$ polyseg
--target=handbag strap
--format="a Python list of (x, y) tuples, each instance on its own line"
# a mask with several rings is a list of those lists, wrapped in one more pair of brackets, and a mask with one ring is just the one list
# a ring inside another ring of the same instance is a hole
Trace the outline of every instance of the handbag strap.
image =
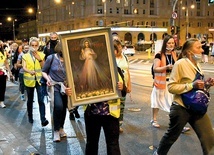
[(204, 75), (199, 64), (200, 63), (197, 63), (197, 67), (194, 65), (193, 64), (187, 57), (186, 60), (188, 62), (189, 62), (192, 67), (202, 76), (204, 76)]

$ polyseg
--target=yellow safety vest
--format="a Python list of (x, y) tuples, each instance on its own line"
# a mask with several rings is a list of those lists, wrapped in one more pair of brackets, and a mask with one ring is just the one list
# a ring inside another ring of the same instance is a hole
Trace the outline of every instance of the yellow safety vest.
[[(108, 102), (109, 106), (109, 110), (110, 114), (111, 115), (116, 118), (119, 118), (120, 114), (120, 105), (121, 101), (120, 103), (120, 98), (112, 100), (110, 100)], [(123, 82), (123, 81), (119, 73), (118, 72), (119, 82)], [(84, 109), (85, 111), (88, 105), (84, 105)]]
[(0, 53), (0, 67), (3, 67), (5, 65), (5, 61), (7, 58), (6, 53), (5, 51), (3, 55), (1, 51)]
[[(36, 73), (36, 74), (32, 76), (30, 73), (26, 72), (24, 72), (24, 82), (25, 86), (30, 87), (35, 87), (36, 84), (36, 80), (41, 86), (40, 81), (40, 80), (42, 76), (42, 68), (39, 61), (38, 60), (33, 58), (33, 56), (29, 53), (31, 52), (24, 54), (22, 58), (25, 62), (26, 63), (26, 67), (28, 70), (35, 71)], [(42, 60), (43, 60), (45, 56), (44, 53), (40, 52), (38, 52), (39, 55)]]

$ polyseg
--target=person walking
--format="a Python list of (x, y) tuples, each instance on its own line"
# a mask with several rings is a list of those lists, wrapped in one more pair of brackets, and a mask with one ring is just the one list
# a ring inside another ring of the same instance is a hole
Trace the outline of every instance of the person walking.
[(207, 83), (212, 87), (214, 84), (214, 78), (207, 78), (209, 79), (204, 81), (202, 80), (195, 80), (195, 78), (198, 73), (203, 75), (199, 62), (201, 61), (202, 57), (202, 53), (203, 51), (201, 42), (197, 39), (193, 38), (189, 38), (184, 44), (180, 55), (179, 56), (179, 60), (175, 62), (172, 72), (170, 76), (168, 85), (168, 89), (170, 93), (174, 94), (174, 98), (170, 110), (170, 115), (169, 113), (170, 121), (169, 126), (167, 131), (162, 138), (157, 149), (152, 155), (166, 155), (171, 147), (178, 138), (181, 133), (183, 128), (186, 124), (188, 122), (192, 127), (200, 141), (202, 149), (204, 155), (213, 154), (214, 152), (214, 132), (212, 126), (211, 121), (207, 114), (208, 113), (202, 114), (196, 113), (187, 108), (184, 103), (182, 99), (182, 94), (189, 91), (193, 89), (204, 89), (205, 83)]
[(17, 64), (16, 63), (17, 68), (21, 68), (19, 70), (19, 89), (21, 93), (21, 100), (24, 101), (25, 101), (25, 95), (24, 91), (25, 93), (25, 88), (23, 76), (24, 72), (22, 65), (22, 56), (27, 53), (29, 49), (29, 45), (24, 45), (23, 50), (19, 55), (18, 57)]
[(22, 61), (24, 73), (24, 82), (27, 93), (27, 99), (28, 97), (27, 104), (27, 108), (29, 123), (33, 123), (33, 103), (34, 93), (34, 89), (36, 89), (37, 93), (38, 100), (39, 106), (40, 115), (41, 125), (44, 126), (48, 125), (49, 122), (48, 121), (45, 117), (45, 106), (42, 93), (42, 89), (40, 81), (42, 76), (42, 69), (41, 71), (44, 62), (44, 58), (45, 56), (42, 52), (38, 52), (39, 43), (38, 38), (34, 37), (31, 37), (29, 43), (29, 52), (23, 55), (22, 57)]
[[(122, 45), (120, 41), (118, 40), (114, 40), (113, 43), (116, 49), (117, 47), (117, 50), (115, 52), (116, 62), (118, 67), (121, 68), (122, 71), (124, 75), (125, 84), (126, 88), (126, 93), (131, 93), (131, 82), (129, 68), (129, 64), (128, 59), (122, 52)], [(123, 97), (122, 95), (121, 102), (120, 107), (121, 107), (120, 111), (120, 115), (119, 119), (120, 123), (120, 129), (119, 127), (120, 132), (123, 132), (123, 128), (122, 127), (123, 123), (124, 111), (125, 107), (126, 95), (124, 95)]]
[(56, 142), (60, 142), (61, 138), (65, 137), (67, 136), (63, 129), (66, 115), (67, 106), (68, 102), (68, 98), (66, 94), (65, 95), (65, 90), (67, 86), (65, 65), (62, 53), (62, 46), (60, 42), (59, 41), (55, 47), (56, 54), (51, 54), (53, 55), (48, 56), (42, 70), (43, 77), (47, 80), (47, 86), (52, 87), (50, 93), (51, 91), (51, 101), (53, 108), (53, 124), (54, 128), (53, 141)]
[[(56, 32), (51, 32), (50, 34), (50, 38), (47, 42), (43, 49), (43, 53), (45, 54), (45, 61), (49, 55), (54, 54), (56, 53), (54, 49), (57, 43), (59, 42), (58, 35)], [(40, 82), (41, 82), (43, 94), (43, 99), (44, 99), (46, 95), (47, 99), (48, 102), (51, 101), (49, 96), (46, 83), (47, 81), (42, 77)]]
[(166, 85), (169, 79), (169, 76), (171, 72), (172, 68), (174, 64), (177, 59), (176, 53), (174, 49), (175, 47), (175, 42), (172, 35), (166, 35), (164, 38), (162, 47), (160, 52), (155, 55), (153, 66), (154, 76), (154, 84), (151, 95), (151, 102), (152, 114), (151, 125), (156, 128), (159, 128), (160, 126), (157, 120), (158, 113), (159, 109), (169, 112), (172, 101), (173, 95), (169, 93), (167, 88)]
[(3, 43), (4, 42), (0, 41), (0, 106), (1, 108), (5, 108), (7, 106), (4, 104), (5, 96), (6, 86), (7, 76), (8, 72), (10, 76), (11, 79), (13, 77), (11, 72), (10, 67), (7, 60), (7, 55), (5, 51), (4, 52)]
[[(120, 103), (120, 99), (114, 99), (116, 100), (111, 100), (103, 102), (95, 103), (89, 105), (88, 104), (84, 113), (85, 124), (86, 132), (86, 142), (85, 155), (98, 155), (99, 138), (100, 136), (101, 128), (103, 128), (104, 133), (106, 141), (107, 150), (106, 154), (111, 155), (119, 155), (121, 154), (120, 150), (119, 141), (119, 121), (118, 117), (120, 116), (120, 106), (119, 108)], [(122, 78), (119, 77), (119, 81), (117, 85), (119, 91), (123, 89), (123, 85)]]
[[(175, 49), (175, 41), (172, 35), (167, 35), (165, 36), (164, 37), (163, 44), (160, 52), (156, 53), (153, 65), (154, 77), (154, 84), (151, 95), (152, 118), (150, 122), (152, 126), (156, 128), (160, 128), (160, 126), (157, 120), (158, 116), (159, 109), (163, 110), (167, 112), (170, 112), (170, 108), (173, 100), (173, 94), (169, 93), (166, 85), (168, 83), (172, 68), (174, 64), (177, 59), (177, 55)], [(184, 127), (182, 131), (183, 134), (191, 129), (188, 127)]]

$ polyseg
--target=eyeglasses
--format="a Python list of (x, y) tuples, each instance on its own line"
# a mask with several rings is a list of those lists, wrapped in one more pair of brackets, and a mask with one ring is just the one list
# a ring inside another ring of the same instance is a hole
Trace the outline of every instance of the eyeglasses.
[(32, 45), (30, 46), (36, 47), (39, 45)]

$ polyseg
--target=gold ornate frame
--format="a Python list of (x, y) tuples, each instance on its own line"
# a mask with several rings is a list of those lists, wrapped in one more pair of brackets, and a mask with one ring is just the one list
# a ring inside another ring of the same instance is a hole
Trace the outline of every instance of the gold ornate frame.
[[(100, 102), (118, 98), (122, 95), (117, 88), (118, 76), (112, 38), (110, 28), (98, 28), (100, 29), (88, 30), (83, 30), (67, 34), (62, 34), (60, 38), (62, 44), (63, 56), (65, 63), (67, 78), (68, 85), (72, 90), (72, 96), (70, 97), (71, 105), (76, 106)], [(88, 44), (89, 46), (85, 45)]]

